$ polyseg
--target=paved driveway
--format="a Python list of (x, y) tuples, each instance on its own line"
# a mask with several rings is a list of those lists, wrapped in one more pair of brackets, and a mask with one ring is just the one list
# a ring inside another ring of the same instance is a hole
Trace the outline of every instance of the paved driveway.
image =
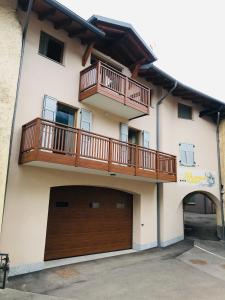
[(217, 232), (216, 214), (201, 214), (189, 212), (184, 212), (184, 217), (185, 235), (190, 238), (193, 239), (210, 240), (214, 241), (218, 241)]
[[(225, 281), (213, 276), (190, 264), (188, 264), (180, 258), (185, 251), (192, 250), (193, 243), (187, 240), (165, 249), (155, 249), (127, 255), (115, 257), (46, 270), (27, 275), (11, 278), (9, 283), (9, 287), (25, 291), (42, 294), (44, 300), (46, 295), (50, 295), (52, 300), (54, 297), (62, 297), (59, 299), (100, 300), (127, 300), (151, 299), (192, 300), (225, 299)], [(40, 295), (35, 298), (35, 295), (27, 294), (23, 297), (19, 292), (14, 291), (14, 298), (7, 298), (0, 294), (1, 300), (10, 299), (40, 299)], [(12, 293), (12, 289), (7, 291)]]

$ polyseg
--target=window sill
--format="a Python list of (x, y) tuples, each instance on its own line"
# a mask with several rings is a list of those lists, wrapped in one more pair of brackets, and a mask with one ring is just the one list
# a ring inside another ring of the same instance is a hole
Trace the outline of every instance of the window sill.
[(58, 62), (50, 58), (49, 57), (38, 52), (38, 56), (39, 54), (40, 56), (45, 58), (61, 66), (65, 67), (65, 64), (63, 63)]

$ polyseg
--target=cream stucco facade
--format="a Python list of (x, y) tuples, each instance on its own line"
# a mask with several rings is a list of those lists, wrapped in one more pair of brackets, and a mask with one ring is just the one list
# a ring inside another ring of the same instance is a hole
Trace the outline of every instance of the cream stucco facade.
[(1, 0), (0, 3), (0, 43), (1, 51), (0, 64), (1, 68), (0, 85), (0, 109), (1, 113), (0, 120), (0, 170), (0, 232), (1, 230), (2, 217), (3, 211), (5, 190), (7, 171), (9, 150), (11, 129), (16, 93), (17, 82), (19, 69), (22, 37), (21, 28), (16, 12), (16, 1), (8, 0)]
[[(18, 161), (22, 126), (33, 119), (41, 116), (44, 94), (53, 97), (59, 101), (77, 108), (78, 110), (75, 126), (79, 128), (80, 120), (80, 108), (86, 108), (92, 112), (92, 131), (96, 133), (119, 139), (120, 135), (119, 127), (120, 123), (128, 123), (128, 125), (141, 131), (145, 130), (150, 133), (150, 148), (156, 149), (156, 104), (159, 98), (165, 91), (155, 87), (145, 80), (139, 78), (140, 82), (151, 87), (154, 91), (151, 104), (150, 115), (144, 116), (131, 121), (122, 118), (112, 113), (105, 112), (90, 105), (85, 105), (78, 101), (79, 83), (79, 75), (82, 68), (81, 58), (85, 50), (85, 46), (77, 39), (70, 39), (63, 30), (55, 30), (51, 23), (46, 21), (42, 22), (32, 13), (27, 35), (16, 116), (8, 185), (2, 233), (0, 245), (1, 250), (10, 254), (10, 258), (14, 274), (24, 273), (28, 270), (37, 270), (44, 267), (44, 255), (50, 188), (57, 186), (76, 185), (108, 187), (128, 192), (134, 194), (133, 209), (133, 248), (137, 250), (152, 248), (157, 246), (157, 202), (156, 183), (137, 179), (133, 176), (114, 177), (94, 171), (63, 167), (47, 163), (42, 163), (34, 165), (18, 165)], [(177, 114), (177, 103), (186, 103), (185, 100), (169, 96), (160, 106), (160, 150), (178, 156), (178, 183), (160, 183), (160, 227), (161, 245), (166, 246), (184, 238), (182, 199), (189, 193), (200, 190), (210, 195), (217, 205), (218, 226), (220, 225), (218, 172), (217, 165), (216, 136), (216, 125), (208, 119), (199, 118), (200, 107), (190, 103), (193, 110), (193, 120), (178, 119)], [(63, 64), (57, 63), (43, 56), (38, 53), (40, 34), (41, 30), (57, 38), (65, 44), (65, 50)], [(212, 172), (215, 176), (215, 182), (211, 187), (201, 186), (195, 183), (190, 184), (182, 182), (180, 174), (184, 171), (191, 172)], [(195, 167), (180, 167), (179, 162), (179, 143), (185, 143), (195, 144)], [(124, 67), (124, 73), (129, 75), (130, 71)], [(206, 141), (211, 141), (206, 148)], [(19, 16), (23, 20), (23, 12)]]
[[(161, 213), (162, 222), (161, 233), (162, 241), (162, 245), (167, 245), (169, 241), (173, 241), (183, 237), (183, 205), (182, 201), (189, 193), (197, 191), (202, 191), (209, 195), (216, 205), (217, 209), (217, 225), (221, 227), (220, 203), (219, 201), (220, 197), (218, 171), (217, 149), (216, 132), (216, 126), (210, 119), (198, 117), (202, 107), (192, 104), (193, 116), (192, 120), (181, 119), (177, 117), (177, 103), (190, 104), (190, 103), (179, 98), (170, 96), (161, 105), (161, 122), (160, 145), (161, 150), (176, 154), (178, 158), (177, 168), (178, 174), (178, 179), (177, 183), (164, 184), (162, 188), (161, 203), (162, 215)], [(180, 165), (179, 160), (179, 143), (185, 143), (183, 142), (195, 145), (195, 161), (196, 163), (194, 167), (185, 167)], [(210, 187), (202, 186), (195, 182), (189, 183), (182, 182), (183, 174), (187, 173), (200, 175), (210, 171), (215, 176), (216, 184)], [(171, 126), (168, 128), (168, 123)], [(173, 205), (170, 204), (172, 200)]]

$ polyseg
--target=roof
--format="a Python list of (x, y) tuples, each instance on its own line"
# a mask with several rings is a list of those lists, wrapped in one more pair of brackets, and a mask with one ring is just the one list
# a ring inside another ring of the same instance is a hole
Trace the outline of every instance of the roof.
[[(90, 23), (57, 1), (53, 0), (35, 0), (33, 4), (32, 10), (37, 13), (40, 20), (46, 19), (54, 24), (55, 29), (62, 29), (66, 31), (71, 38), (75, 37), (79, 38), (82, 42), (86, 43), (94, 41), (94, 40), (103, 38), (106, 35), (103, 31), (94, 26)], [(18, 3), (22, 10), (26, 11), (28, 7), (29, 0), (18, 0)]]
[(175, 82), (177, 82), (177, 86), (172, 93), (173, 96), (179, 97), (197, 104), (202, 105), (203, 109), (200, 113), (200, 117), (207, 116), (212, 116), (215, 120), (218, 110), (222, 111), (220, 116), (225, 117), (225, 103), (217, 99), (207, 95), (184, 84), (178, 81), (174, 78), (159, 68), (152, 64), (147, 64), (142, 66), (139, 72), (139, 75), (146, 78), (146, 80), (151, 82), (155, 85), (161, 86), (168, 91), (174, 86)]
[(94, 25), (106, 33), (105, 38), (95, 44), (96, 49), (103, 52), (124, 65), (128, 67), (132, 67), (138, 64), (144, 64), (153, 62), (157, 59), (152, 50), (144, 41), (136, 31), (131, 24), (112, 19), (97, 15), (94, 15), (88, 19), (89, 23)]

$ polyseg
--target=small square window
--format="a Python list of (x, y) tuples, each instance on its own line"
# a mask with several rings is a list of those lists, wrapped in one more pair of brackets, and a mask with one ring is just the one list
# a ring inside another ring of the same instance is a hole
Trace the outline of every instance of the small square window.
[(41, 32), (40, 38), (39, 49), (39, 53), (59, 63), (62, 63), (63, 59), (64, 43), (49, 35), (44, 32)]
[(91, 202), (90, 204), (90, 208), (99, 208), (100, 207), (100, 203), (98, 202)]
[(190, 106), (185, 105), (180, 103), (178, 103), (178, 118), (187, 119), (191, 120), (192, 118), (192, 107)]
[(125, 203), (119, 202), (116, 204), (116, 208), (122, 209), (125, 208)]

